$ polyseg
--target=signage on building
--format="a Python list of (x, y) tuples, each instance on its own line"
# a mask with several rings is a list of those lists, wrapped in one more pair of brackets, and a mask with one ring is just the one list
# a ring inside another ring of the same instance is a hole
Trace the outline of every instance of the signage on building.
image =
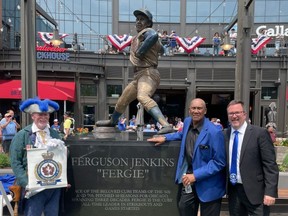
[(21, 98), (22, 92), (22, 88), (12, 88), (10, 92), (11, 97), (12, 96), (17, 96), (15, 97), (20, 96)]
[(285, 28), (284, 25), (275, 25), (275, 27), (273, 28), (267, 28), (267, 26), (266, 25), (262, 25), (258, 27), (257, 26), (256, 33), (257, 35), (261, 35), (261, 31), (264, 30), (266, 30), (266, 35), (270, 37), (279, 35), (288, 36), (288, 28)]
[(37, 54), (37, 59), (41, 59), (56, 60), (65, 61), (69, 61), (70, 53), (66, 53), (66, 48), (49, 47), (47, 46), (39, 46), (36, 48)]

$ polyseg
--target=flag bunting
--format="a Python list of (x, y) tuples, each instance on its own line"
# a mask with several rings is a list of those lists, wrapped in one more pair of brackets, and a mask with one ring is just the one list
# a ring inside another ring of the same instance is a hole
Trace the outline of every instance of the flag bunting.
[(121, 51), (122, 50), (126, 47), (130, 45), (132, 40), (132, 36), (126, 35), (128, 34), (120, 35), (115, 34), (111, 35), (107, 35), (107, 39), (111, 42), (113, 46), (117, 48), (117, 50)]
[[(49, 32), (38, 32), (38, 34), (42, 41), (46, 42), (44, 43), (50, 45), (50, 41), (53, 37), (53, 33)], [(59, 36), (61, 39), (69, 35), (64, 33), (59, 33)]]
[(257, 38), (252, 39), (251, 48), (252, 55), (253, 54), (257, 54), (259, 50), (265, 46), (271, 39), (272, 38), (265, 35), (259, 35), (261, 36), (257, 36), (259, 37)]
[(204, 42), (206, 38), (203, 38), (199, 36), (195, 36), (192, 38), (185, 38), (177, 36), (176, 39), (179, 45), (188, 53), (192, 52), (192, 51), (202, 43)]

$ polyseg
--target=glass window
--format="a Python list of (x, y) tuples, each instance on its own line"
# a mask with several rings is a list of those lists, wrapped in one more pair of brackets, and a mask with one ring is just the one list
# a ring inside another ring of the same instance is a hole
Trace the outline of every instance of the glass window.
[(280, 16), (286, 16), (286, 21), (288, 17), (288, 1), (280, 1), (280, 9), (279, 13), (280, 11)]
[(288, 16), (280, 16), (279, 21), (280, 22), (282, 23), (285, 22), (287, 23), (288, 21)]
[(197, 16), (200, 16), (209, 17), (211, 13), (210, 8), (210, 2), (208, 1), (202, 0), (204, 1), (198, 1), (197, 6)]
[(153, 20), (157, 22), (162, 22), (166, 23), (173, 22), (180, 22), (180, 1), (178, 0), (142, 0), (137, 1), (133, 0), (119, 0), (119, 21), (135, 21), (135, 16), (134, 18), (133, 12), (134, 10), (142, 8), (146, 8), (151, 12), (153, 16)]
[(261, 99), (268, 100), (273, 99), (277, 99), (278, 92), (278, 88), (276, 87), (262, 87), (261, 95)]
[(115, 106), (113, 106), (109, 105), (108, 108), (108, 113), (109, 111), (108, 115), (109, 113), (109, 119), (113, 113), (115, 109)]
[(279, 1), (275, 1), (269, 0), (270, 1), (266, 1), (266, 16), (274, 16), (278, 17), (279, 15)]
[[(224, 10), (223, 6), (224, 7), (226, 7), (222, 5), (222, 6), (218, 4), (220, 3), (218, 2), (213, 2), (212, 0), (211, 5), (211, 12), (212, 12), (211, 16), (223, 16)], [(231, 10), (230, 13), (232, 12)]]
[(265, 13), (265, 2), (261, 1), (255, 1), (255, 8), (257, 8), (257, 10), (254, 10), (254, 15), (255, 17), (259, 16), (263, 16)]
[(80, 89), (80, 95), (83, 96), (97, 96), (97, 86), (94, 84), (81, 84)]
[(237, 5), (238, 5), (236, 0), (219, 1), (215, 0), (204, 0), (206, 1), (200, 0), (187, 0), (187, 11), (186, 22), (189, 23), (220, 23), (225, 22), (229, 23), (237, 13)]
[(83, 123), (84, 127), (87, 126), (95, 125), (95, 105), (84, 105), (83, 108)]
[(122, 85), (107, 85), (107, 97), (111, 97), (118, 98), (122, 93)]

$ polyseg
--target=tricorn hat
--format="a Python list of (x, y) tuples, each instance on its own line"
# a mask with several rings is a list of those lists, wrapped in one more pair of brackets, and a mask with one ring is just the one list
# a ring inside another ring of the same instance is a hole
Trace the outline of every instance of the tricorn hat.
[(142, 15), (146, 16), (151, 23), (152, 24), (148, 27), (152, 27), (153, 25), (153, 17), (151, 13), (146, 9), (138, 9), (140, 10), (135, 10), (133, 13), (136, 18), (138, 15)]
[(58, 110), (59, 108), (59, 104), (56, 102), (48, 99), (42, 100), (36, 97), (37, 98), (31, 98), (26, 100), (22, 102), (19, 108), (23, 112), (32, 114), (33, 113), (51, 113)]

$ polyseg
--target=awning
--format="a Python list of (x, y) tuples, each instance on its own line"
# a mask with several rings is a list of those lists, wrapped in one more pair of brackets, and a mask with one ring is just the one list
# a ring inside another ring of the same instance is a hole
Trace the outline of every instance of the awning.
[[(62, 100), (65, 101), (67, 100), (70, 101), (75, 102), (75, 82), (71, 82), (49, 81), (37, 81), (38, 87), (38, 97), (41, 99)], [(0, 80), (0, 98), (2, 99), (6, 98), (7, 99), (21, 99), (22, 95), (21, 80)]]

